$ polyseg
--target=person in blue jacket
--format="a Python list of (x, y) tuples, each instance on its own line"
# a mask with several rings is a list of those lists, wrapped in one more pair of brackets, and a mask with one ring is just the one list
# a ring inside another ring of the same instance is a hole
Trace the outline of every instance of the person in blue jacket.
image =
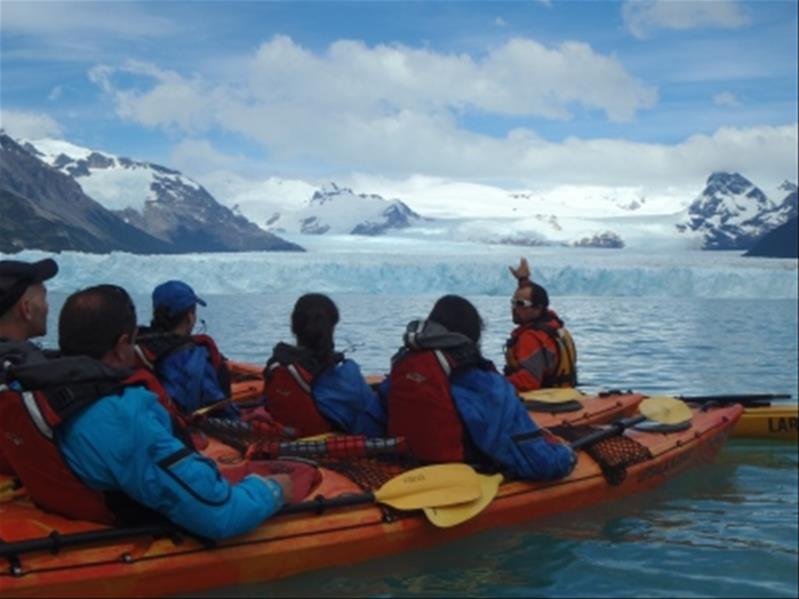
[(375, 394), (364, 378), (358, 364), (335, 350), (334, 329), (339, 320), (339, 312), (334, 302), (324, 294), (310, 293), (302, 296), (296, 302), (291, 315), (291, 327), (297, 342), (296, 346), (280, 342), (276, 345), (264, 371), (265, 382), (266, 408), (277, 421), (294, 428), (303, 436), (335, 431), (372, 437), (383, 436), (382, 420), (373, 416), (380, 411)]
[[(212, 539), (225, 538), (248, 532), (278, 510), (291, 495), (291, 480), (285, 474), (267, 477), (251, 474), (235, 485), (230, 485), (221, 475), (214, 462), (188, 447), (173, 434), (170, 417), (153, 392), (140, 386), (127, 386), (98, 399), (70, 418), (57, 431), (56, 442), (71, 471), (87, 486), (98, 491), (120, 491), (139, 504), (159, 513), (191, 532)], [(66, 301), (59, 317), (59, 345), (63, 356), (89, 356), (107, 367), (128, 371), (133, 367), (136, 326), (135, 308), (125, 289), (111, 285), (101, 285), (74, 293)]]
[(465, 298), (455, 295), (445, 295), (437, 301), (427, 319), (409, 323), (404, 338), (404, 346), (392, 360), (392, 371), (379, 388), (387, 422), (388, 434), (405, 436), (412, 452), (425, 461), (477, 461), (519, 478), (535, 480), (553, 480), (569, 474), (576, 463), (575, 453), (566, 445), (535, 423), (520, 401), (512, 384), (481, 355), (479, 345), (483, 322), (476, 308)]
[[(183, 413), (190, 414), (203, 407), (222, 401), (230, 396), (230, 377), (225, 358), (221, 354), (212, 338), (207, 335), (192, 335), (197, 319), (197, 305), (206, 306), (206, 302), (198, 296), (190, 286), (183, 281), (169, 280), (155, 287), (152, 294), (153, 314), (150, 327), (140, 327), (137, 346), (139, 361), (154, 371), (167, 392)], [(238, 418), (239, 410), (235, 404), (230, 403), (215, 411), (216, 415), (231, 418)]]

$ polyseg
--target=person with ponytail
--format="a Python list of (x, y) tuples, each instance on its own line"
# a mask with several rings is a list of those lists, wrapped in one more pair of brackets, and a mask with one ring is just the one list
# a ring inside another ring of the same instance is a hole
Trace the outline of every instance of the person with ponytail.
[(296, 346), (281, 342), (276, 345), (264, 369), (266, 408), (278, 422), (295, 428), (301, 437), (335, 431), (370, 436), (383, 436), (384, 432), (376, 396), (365, 380), (357, 363), (335, 350), (334, 330), (339, 320), (338, 308), (327, 295), (310, 292), (300, 297), (295, 304), (291, 316), (291, 328), (296, 340)]
[[(197, 320), (197, 305), (206, 306), (206, 302), (195, 294), (193, 289), (183, 281), (171, 280), (158, 285), (152, 293), (153, 314), (150, 327), (139, 327), (136, 349), (139, 364), (153, 371), (175, 403), (183, 413), (190, 414), (200, 408), (220, 401), (230, 396), (230, 374), (224, 357), (211, 337), (203, 334), (192, 334)], [(238, 418), (239, 411), (235, 404), (229, 404), (219, 409), (217, 415), (230, 418)]]
[(427, 319), (413, 321), (407, 325), (403, 346), (393, 358), (390, 374), (378, 388), (387, 418), (387, 435), (404, 437), (412, 454), (421, 461), (430, 462), (464, 461), (478, 464), (490, 470), (499, 470), (511, 477), (535, 480), (554, 480), (569, 474), (577, 461), (574, 452), (559, 439), (537, 426), (518, 398), (514, 387), (482, 354), (479, 346), (483, 322), (476, 308), (464, 297), (446, 294), (437, 301)]

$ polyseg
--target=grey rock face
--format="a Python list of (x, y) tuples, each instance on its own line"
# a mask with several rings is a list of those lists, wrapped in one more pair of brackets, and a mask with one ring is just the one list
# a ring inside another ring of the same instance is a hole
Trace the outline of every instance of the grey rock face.
[(625, 247), (625, 243), (619, 235), (611, 231), (606, 231), (604, 232), (596, 234), (591, 237), (585, 237), (579, 240), (572, 242), (571, 246), (578, 247), (604, 248), (609, 249), (620, 249)]
[(174, 251), (171, 246), (126, 223), (84, 194), (79, 185), (70, 177), (49, 166), (5, 134), (0, 134), (0, 251), (11, 252), (32, 248), (54, 251), (71, 250), (102, 253), (118, 250), (140, 253), (166, 253)]
[(373, 221), (365, 221), (355, 226), (351, 232), (353, 235), (367, 235), (372, 236), (382, 234), (389, 230), (406, 228), (412, 225), (414, 221), (418, 221), (421, 217), (400, 200), (394, 200), (383, 212), (380, 219)]

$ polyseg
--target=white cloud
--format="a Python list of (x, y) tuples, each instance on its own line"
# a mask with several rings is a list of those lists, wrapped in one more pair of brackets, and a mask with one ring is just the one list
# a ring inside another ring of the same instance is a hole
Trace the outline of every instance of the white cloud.
[(728, 107), (737, 107), (741, 106), (741, 102), (733, 93), (729, 92), (722, 92), (713, 96), (713, 101), (716, 105)]
[[(656, 92), (631, 76), (616, 59), (598, 54), (585, 44), (569, 42), (551, 49), (528, 39), (513, 39), (478, 60), (464, 54), (453, 55), (398, 46), (368, 46), (354, 41), (339, 41), (317, 55), (281, 35), (262, 45), (251, 58), (227, 65), (224, 81), (167, 71), (150, 64), (131, 62), (117, 67), (95, 66), (91, 78), (115, 100), (117, 113), (126, 120), (166, 129), (195, 140), (175, 152), (185, 170), (193, 153), (219, 169), (242, 171), (238, 162), (219, 154), (212, 146), (195, 141), (221, 131), (259, 142), (268, 152), (272, 165), (304, 162), (324, 166), (327, 172), (362, 172), (397, 177), (432, 175), (464, 180), (517, 182), (521, 185), (597, 184), (602, 185), (695, 185), (715, 170), (737, 170), (763, 181), (781, 180), (796, 171), (797, 124), (780, 127), (723, 128), (710, 135), (696, 135), (676, 144), (641, 143), (622, 140), (569, 138), (560, 142), (545, 141), (528, 128), (518, 128), (499, 138), (465, 129), (457, 117), (472, 110), (489, 114), (538, 116), (568, 120), (575, 105), (604, 112), (612, 121), (629, 119), (655, 102)], [(129, 82), (127, 88), (119, 85), (120, 78)]]
[(4, 129), (10, 136), (31, 139), (49, 137), (59, 137), (63, 132), (62, 127), (51, 117), (48, 114), (25, 111), (2, 109), (0, 112), (0, 128)]
[(54, 101), (58, 100), (63, 94), (63, 87), (60, 85), (56, 85), (51, 91), (48, 96), (48, 100)]
[[(313, 53), (284, 36), (276, 36), (245, 61), (230, 64), (225, 81), (210, 81), (198, 75), (188, 77), (146, 63), (131, 61), (117, 67), (99, 65), (90, 70), (90, 78), (114, 99), (119, 117), (151, 127), (160, 127), (194, 136), (216, 128), (254, 139), (280, 157), (303, 157), (379, 168), (407, 162), (422, 147), (446, 149), (441, 159), (459, 161), (472, 143), (476, 153), (482, 146), (505, 142), (469, 133), (457, 126), (456, 115), (473, 110), (492, 114), (570, 119), (573, 106), (604, 112), (611, 121), (630, 121), (638, 111), (654, 105), (657, 91), (632, 77), (615, 58), (598, 54), (585, 44), (571, 41), (550, 49), (530, 39), (514, 38), (477, 61), (467, 54), (445, 54), (402, 46), (379, 45), (371, 48), (354, 41), (337, 41), (321, 54)], [(117, 75), (139, 82), (135, 85), (117, 86)]]
[(497, 27), (503, 27), (507, 26), (507, 22), (503, 18), (499, 16), (495, 18), (494, 23)]
[(641, 39), (647, 38), (654, 29), (668, 29), (683, 30), (706, 27), (717, 28), (739, 28), (749, 23), (749, 18), (736, 0), (627, 0), (622, 6), (622, 17), (627, 28), (634, 37)]
[(241, 164), (248, 159), (241, 155), (231, 155), (220, 151), (213, 146), (211, 142), (206, 139), (192, 138), (187, 138), (182, 140), (173, 147), (170, 156), (170, 166), (179, 170), (191, 176), (195, 176), (212, 171), (228, 171), (241, 170)]
[(30, 1), (3, 1), (0, 23), (0, 31), (47, 36), (90, 32), (94, 35), (131, 38), (146, 37), (158, 37), (170, 34), (176, 31), (176, 26), (168, 19), (150, 14), (130, 4), (119, 2), (96, 3), (92, 2), (40, 2)]

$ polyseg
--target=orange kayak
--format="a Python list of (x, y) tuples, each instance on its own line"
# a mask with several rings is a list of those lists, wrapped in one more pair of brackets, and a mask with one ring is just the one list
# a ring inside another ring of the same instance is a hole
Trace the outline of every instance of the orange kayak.
[[(717, 452), (744, 409), (738, 405), (693, 411), (689, 428), (671, 433), (629, 429), (622, 433), (650, 452), (642, 461), (628, 466), (620, 484), (610, 485), (594, 459), (581, 450), (575, 470), (565, 479), (543, 483), (513, 481), (502, 484), (496, 495), (482, 512), (455, 527), (437, 528), (418, 510), (397, 513), (373, 504), (334, 508), (321, 512), (274, 516), (250, 533), (209, 547), (186, 535), (165, 535), (149, 529), (124, 530), (124, 537), (101, 541), (100, 537), (118, 535), (120, 531), (44, 513), (21, 496), (0, 503), (0, 554), (7, 563), (0, 573), (0, 596), (156, 596), (197, 592), (211, 588), (272, 580), (314, 569), (348, 564), (452, 541), (482, 531), (624, 497), (659, 485), (690, 466), (710, 459)], [(320, 467), (321, 481), (308, 495), (332, 498), (362, 491), (351, 479), (334, 470)], [(24, 552), (20, 543), (35, 539), (54, 544)], [(93, 544), (78, 543), (76, 533), (93, 533)]]
[[(605, 423), (632, 415), (645, 396), (637, 393), (624, 393), (620, 391), (605, 392), (597, 395), (587, 395), (577, 389), (551, 389), (522, 393), (521, 396), (535, 422), (541, 426), (546, 427), (569, 425), (574, 426)], [(242, 402), (256, 399), (263, 394), (262, 366), (244, 362), (230, 361), (228, 363), (233, 378), (232, 395), (236, 401)], [(372, 386), (378, 385), (383, 379), (383, 375), (367, 375), (366, 380)]]

